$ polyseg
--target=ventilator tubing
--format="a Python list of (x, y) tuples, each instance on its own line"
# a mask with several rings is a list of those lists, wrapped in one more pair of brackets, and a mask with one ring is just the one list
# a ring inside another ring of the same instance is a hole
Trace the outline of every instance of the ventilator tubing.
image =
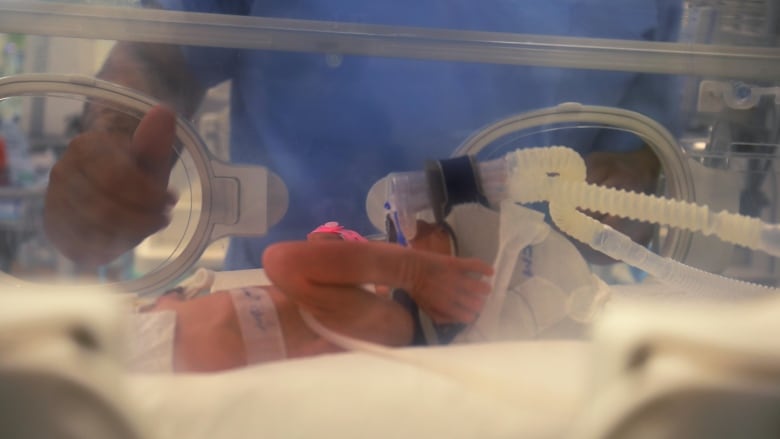
[(737, 291), (740, 297), (774, 293), (778, 290), (759, 285), (735, 280), (705, 272), (658, 255), (633, 241), (623, 234), (591, 218), (576, 209), (581, 209), (670, 226), (717, 236), (725, 241), (763, 251), (776, 256), (780, 255), (780, 226), (765, 224), (757, 219), (726, 212), (713, 213), (706, 207), (685, 202), (591, 185), (585, 182), (586, 168), (583, 160), (575, 151), (564, 147), (550, 147), (514, 151), (506, 158), (510, 170), (509, 195), (514, 201), (523, 203), (549, 201), (551, 218), (562, 231), (609, 256), (641, 269), (663, 282), (682, 288), (692, 296), (734, 297)]

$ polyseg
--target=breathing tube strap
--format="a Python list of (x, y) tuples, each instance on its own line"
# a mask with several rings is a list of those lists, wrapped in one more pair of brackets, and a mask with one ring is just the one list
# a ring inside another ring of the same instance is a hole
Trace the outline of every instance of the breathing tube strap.
[(461, 156), (453, 158), (440, 160), (426, 160), (425, 168), (430, 200), (435, 220), (438, 224), (443, 224), (446, 217), (455, 205), (466, 203), (478, 203), (488, 206), (488, 201), (481, 188), (479, 173), (472, 156)]

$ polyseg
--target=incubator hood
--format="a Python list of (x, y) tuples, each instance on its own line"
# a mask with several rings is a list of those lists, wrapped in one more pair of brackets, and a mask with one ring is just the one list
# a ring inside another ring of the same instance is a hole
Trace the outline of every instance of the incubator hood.
[[(187, 121), (179, 118), (176, 123), (176, 140), (174, 147), (177, 160), (173, 168), (170, 185), (182, 197), (186, 197), (186, 210), (172, 213), (172, 222), (182, 226), (172, 238), (174, 242), (168, 255), (163, 255), (161, 263), (144, 273), (116, 282), (104, 281), (118, 289), (142, 294), (162, 290), (183, 276), (201, 256), (210, 243), (228, 236), (261, 235), (282, 218), (287, 208), (287, 193), (283, 182), (273, 173), (263, 167), (230, 165), (213, 156), (205, 145), (203, 139)], [(157, 103), (153, 100), (130, 89), (95, 79), (70, 75), (24, 74), (0, 79), (0, 100), (17, 97), (72, 99), (80, 101), (99, 100), (104, 105), (138, 119)], [(9, 198), (16, 194), (21, 199), (41, 194), (41, 190), (33, 188), (6, 194)], [(8, 278), (8, 274), (3, 274), (3, 284), (12, 286), (30, 282), (29, 280)], [(176, 187), (177, 174), (184, 187)], [(42, 282), (53, 282), (44, 276)], [(66, 278), (58, 282), (72, 282)]]
[[(138, 278), (120, 281), (120, 289), (143, 294), (161, 290), (188, 272), (211, 242), (227, 236), (262, 235), (285, 214), (288, 199), (284, 183), (274, 174), (263, 167), (229, 165), (212, 156), (201, 137), (189, 123), (179, 118), (177, 122), (177, 153), (182, 174), (188, 187), (183, 193), (190, 198), (188, 205), (200, 205), (200, 210), (187, 212), (185, 226), (170, 257), (154, 270)], [(572, 130), (597, 127), (622, 131), (636, 135), (656, 152), (665, 171), (664, 195), (673, 199), (694, 200), (694, 187), (689, 166), (670, 132), (653, 120), (638, 113), (615, 108), (591, 106), (574, 103), (565, 103), (555, 107), (524, 113), (496, 122), (470, 137), (453, 152), (452, 156), (479, 156), (484, 151), (490, 152), (480, 165), (488, 199), (495, 208), (508, 190), (506, 176), (489, 158), (501, 152), (506, 152), (517, 139), (539, 130)], [(139, 117), (156, 104), (154, 100), (130, 89), (103, 81), (78, 76), (34, 74), (27, 74), (0, 79), (0, 99), (24, 96), (42, 97), (51, 96), (85, 99), (98, 99), (104, 104)], [(431, 209), (428, 184), (422, 171), (391, 174), (373, 186), (368, 196), (367, 205), (368, 214), (375, 226), (381, 231), (387, 208), (398, 223), (400, 231), (410, 238), (414, 237), (414, 224), (418, 214)], [(665, 235), (659, 253), (682, 261), (698, 243), (689, 231), (671, 229)]]
[[(372, 2), (348, 2), (331, 12), (269, 5), (267, 9), (187, 12), (144, 8), (137, 1), (107, 0), (102, 2), (0, 1), (0, 32), (4, 33), (2, 118), (15, 118), (31, 140), (35, 160), (60, 154), (67, 142), (61, 122), (74, 107), (60, 104), (65, 100), (112, 99), (137, 116), (153, 102), (124, 87), (81, 77), (95, 74), (114, 42), (181, 44), (182, 52), (204, 83), (214, 87), (191, 123), (179, 120), (181, 158), (174, 172), (188, 189), (181, 192), (181, 209), (173, 211), (172, 226), (183, 231), (150, 238), (133, 254), (98, 275), (108, 283), (119, 277), (133, 291), (152, 291), (186, 273), (213, 240), (223, 236), (274, 234), (273, 239), (298, 239), (322, 222), (335, 220), (368, 235), (382, 231), (383, 191), (370, 193), (368, 215), (362, 207), (372, 184), (389, 173), (420, 170), (423, 159), (470, 153), (485, 162), (518, 147), (555, 145), (558, 132), (565, 139), (594, 144), (595, 131), (623, 131), (651, 145), (663, 164), (663, 195), (778, 222), (780, 206), (776, 181), (780, 55), (777, 50), (777, 1), (717, 2), (706, 0), (634, 0), (626, 2), (562, 0), (543, 7), (531, 0), (515, 0), (497, 5), (497, 11), (445, 10), (434, 0), (405, 15), (404, 8)], [(0, 256), (0, 267), (9, 272), (13, 264), (23, 280), (41, 276), (35, 263), (43, 260), (46, 273), (78, 275), (72, 268), (47, 252), (34, 223), (40, 208), (41, 188), (2, 188), (0, 223), (9, 234), (11, 256)], [(656, 251), (706, 270), (768, 284), (779, 283), (776, 260), (686, 232), (661, 229), (657, 234)], [(213, 268), (220, 268), (225, 246), (207, 259)], [(315, 168), (315, 172), (301, 171), (293, 163), (301, 158)], [(245, 262), (258, 263), (259, 253), (247, 253)], [(300, 190), (316, 180), (312, 195)], [(251, 154), (257, 143), (267, 150)], [(356, 197), (341, 196), (355, 188)]]

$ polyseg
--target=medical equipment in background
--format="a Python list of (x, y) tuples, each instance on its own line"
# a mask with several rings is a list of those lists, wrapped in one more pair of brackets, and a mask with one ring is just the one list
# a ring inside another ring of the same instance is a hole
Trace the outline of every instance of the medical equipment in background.
[[(686, 77), (681, 84), (682, 132), (679, 141), (691, 163), (692, 179), (697, 182), (696, 200), (713, 208), (724, 209), (763, 219), (768, 222), (780, 222), (780, 203), (778, 199), (777, 162), (780, 149), (780, 88), (777, 84), (778, 75), (765, 81), (721, 78), (714, 75)], [(780, 47), (780, 2), (768, 0), (746, 1), (686, 0), (679, 41), (694, 44), (721, 45), (749, 45), (755, 47)], [(691, 248), (686, 261), (708, 261), (703, 268), (748, 280), (773, 285), (780, 283), (777, 258), (707, 239), (700, 239)], [(747, 62), (745, 68), (753, 68)]]
[(42, 215), (44, 190), (40, 188), (0, 187), (0, 271), (9, 273), (14, 262), (26, 257), (25, 253), (25, 246), (29, 240), (39, 239), (36, 233)]

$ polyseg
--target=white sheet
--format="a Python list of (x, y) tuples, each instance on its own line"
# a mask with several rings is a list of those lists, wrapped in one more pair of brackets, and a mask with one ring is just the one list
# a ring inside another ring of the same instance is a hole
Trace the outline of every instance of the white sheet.
[(446, 375), (429, 368), (397, 362), (359, 353), (338, 354), (264, 365), (232, 372), (209, 375), (131, 376), (128, 390), (142, 411), (142, 416), (159, 438), (312, 438), (316, 437), (361, 438), (543, 438), (560, 436), (580, 405), (588, 372), (586, 365), (588, 344), (572, 342), (521, 342), (420, 349), (408, 349), (422, 362), (450, 368)]

